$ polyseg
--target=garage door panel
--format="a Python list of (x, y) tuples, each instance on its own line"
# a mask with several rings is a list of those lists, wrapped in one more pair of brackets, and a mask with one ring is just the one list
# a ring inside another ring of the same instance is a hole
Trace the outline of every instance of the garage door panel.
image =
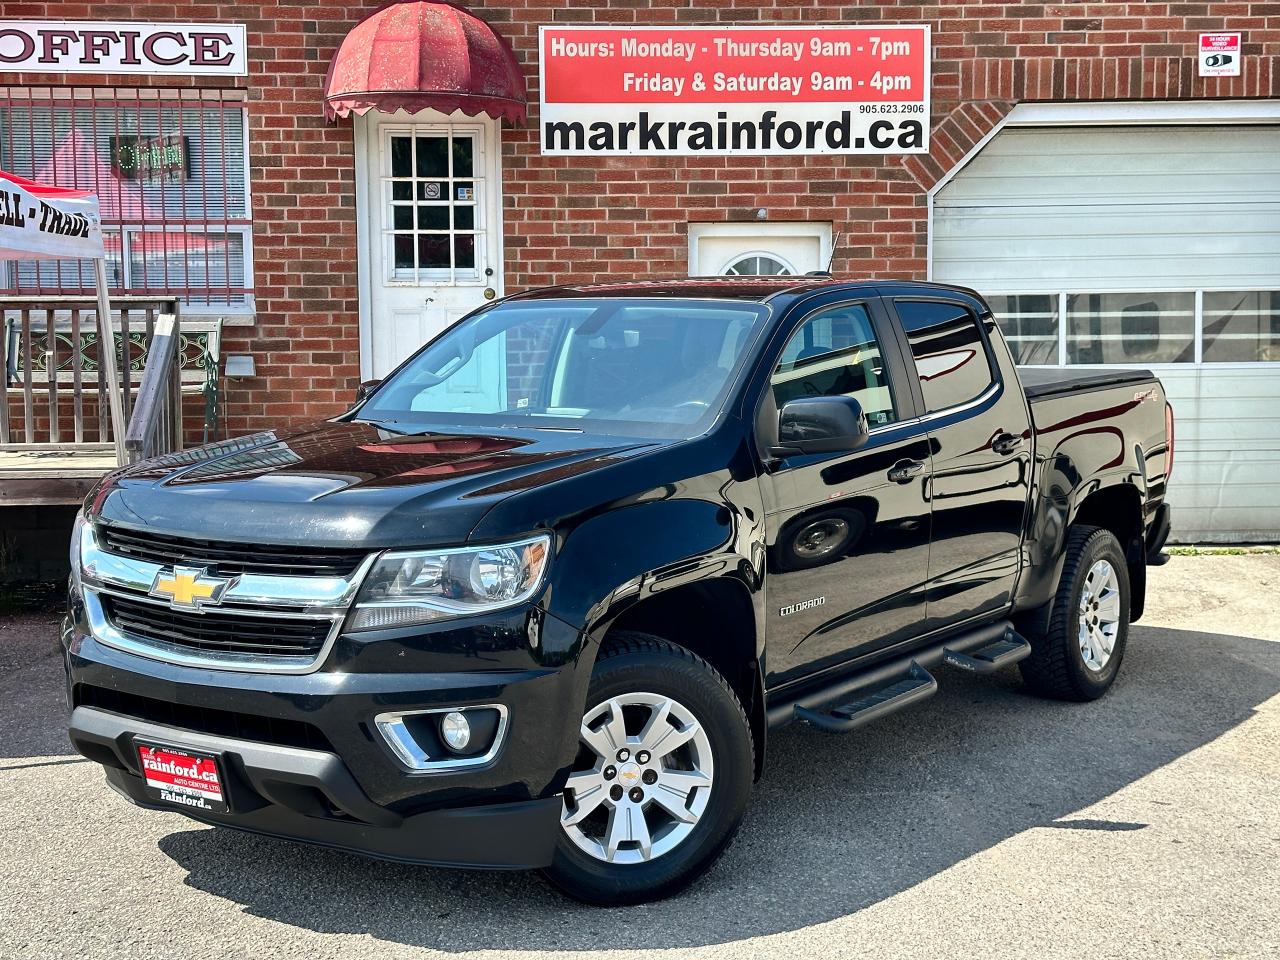
[[(1002, 131), (934, 197), (931, 278), (973, 286), (987, 295), (1120, 293), (1119, 306), (1091, 308), (1085, 298), (1073, 298), (1088, 347), (1078, 355), (1097, 357), (1104, 344), (1130, 335), (1120, 355), (1142, 367), (1141, 353), (1185, 362), (1157, 364), (1177, 416), (1178, 458), (1169, 497), (1174, 509), (1174, 535), (1183, 540), (1280, 539), (1280, 361), (1280, 329), (1280, 256), (1280, 128), (1273, 126), (1022, 128)], [(1193, 364), (1186, 316), (1129, 314), (1147, 299), (1166, 305), (1175, 290), (1227, 291), (1233, 295), (1204, 294), (1205, 357), (1252, 362)], [(1044, 299), (1000, 298), (1012, 331), (1036, 348), (1025, 355), (1040, 360), (1057, 355), (1044, 332)], [(1188, 345), (1159, 350), (1167, 335)]]

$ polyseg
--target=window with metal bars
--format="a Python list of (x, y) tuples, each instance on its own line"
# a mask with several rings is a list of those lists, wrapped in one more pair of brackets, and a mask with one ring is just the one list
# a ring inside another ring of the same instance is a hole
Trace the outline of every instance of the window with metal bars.
[[(125, 294), (178, 296), (189, 313), (251, 313), (253, 309), (251, 209), (249, 191), (246, 112), (243, 91), (83, 87), (0, 87), (0, 168), (38, 181), (93, 191), (99, 198), (111, 287)], [(0, 294), (86, 294), (94, 287), (90, 261), (0, 261)]]

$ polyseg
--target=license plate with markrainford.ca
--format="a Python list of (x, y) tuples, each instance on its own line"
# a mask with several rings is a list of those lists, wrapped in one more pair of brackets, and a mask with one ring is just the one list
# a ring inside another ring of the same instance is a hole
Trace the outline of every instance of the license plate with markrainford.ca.
[(192, 812), (222, 813), (228, 810), (224, 789), (224, 783), (217, 755), (192, 751), (187, 749), (135, 741), (148, 795), (157, 800), (187, 809)]

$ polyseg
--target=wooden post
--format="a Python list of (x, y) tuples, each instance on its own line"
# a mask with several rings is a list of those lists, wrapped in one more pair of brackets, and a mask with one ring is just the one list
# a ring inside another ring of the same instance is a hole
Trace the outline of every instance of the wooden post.
[(113, 332), (110, 323), (110, 306), (104, 258), (100, 257), (94, 260), (97, 292), (99, 337), (101, 366), (100, 375), (105, 374), (111, 415), (113, 437), (118, 465), (123, 466), (128, 462), (125, 446), (126, 426), (124, 419), (119, 373), (116, 364), (116, 355)]

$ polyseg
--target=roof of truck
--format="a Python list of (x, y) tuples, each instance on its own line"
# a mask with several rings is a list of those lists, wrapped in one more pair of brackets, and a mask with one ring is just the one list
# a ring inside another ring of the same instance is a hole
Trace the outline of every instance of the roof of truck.
[(516, 295), (514, 299), (550, 299), (588, 297), (621, 297), (703, 299), (707, 298), (762, 301), (781, 294), (811, 293), (823, 289), (843, 289), (871, 287), (918, 288), (923, 292), (934, 290), (955, 290), (959, 288), (911, 280), (836, 279), (828, 275), (806, 275), (800, 276), (723, 276), (673, 278), (554, 286), (529, 290)]

